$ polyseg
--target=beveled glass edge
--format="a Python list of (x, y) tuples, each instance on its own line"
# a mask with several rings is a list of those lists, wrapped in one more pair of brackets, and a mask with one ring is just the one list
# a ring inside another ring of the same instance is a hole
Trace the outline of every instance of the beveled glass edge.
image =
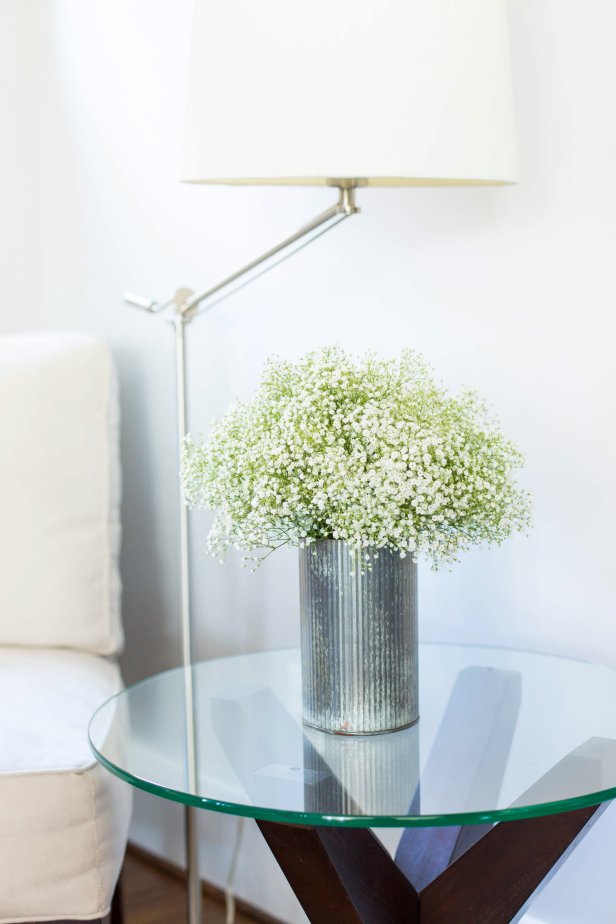
[(555, 802), (510, 808), (443, 815), (408, 816), (404, 815), (375, 816), (369, 815), (323, 815), (316, 813), (271, 809), (210, 799), (193, 795), (156, 784), (134, 776), (113, 764), (98, 751), (89, 738), (91, 748), (97, 760), (110, 772), (123, 781), (141, 790), (178, 803), (220, 813), (286, 824), (305, 824), (328, 827), (375, 828), (434, 827), (482, 824), (541, 817), (602, 804), (616, 798), (616, 787), (588, 795)]
[[(220, 813), (286, 824), (308, 824), (316, 826), (363, 828), (440, 827), (492, 823), (542, 817), (601, 804), (616, 798), (616, 785), (608, 789), (553, 802), (472, 812), (415, 816), (399, 815), (376, 816), (370, 815), (333, 815), (266, 808), (211, 799), (177, 790), (136, 777), (114, 764), (97, 749), (90, 734), (91, 728), (99, 712), (128, 691), (146, 684), (156, 678), (189, 668), (181, 666), (156, 673), (132, 684), (110, 697), (98, 707), (91, 717), (88, 727), (88, 739), (90, 748), (97, 761), (116, 777), (138, 789), (178, 803)], [(535, 655), (541, 657), (573, 661), (609, 671), (616, 670), (607, 665), (576, 656), (550, 653), (531, 649), (461, 642), (425, 641), (419, 647), (460, 647)], [(203, 663), (263, 654), (298, 651), (298, 648), (281, 648), (208, 659), (190, 665), (191, 671)]]

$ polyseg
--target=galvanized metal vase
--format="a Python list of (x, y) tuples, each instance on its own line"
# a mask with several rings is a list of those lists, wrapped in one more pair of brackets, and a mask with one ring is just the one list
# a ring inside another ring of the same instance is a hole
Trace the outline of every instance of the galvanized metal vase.
[(303, 718), (306, 724), (331, 733), (349, 735), (365, 735), (389, 732), (414, 724), (418, 717), (417, 597), (417, 567), (410, 555), (402, 559), (395, 551), (380, 549), (376, 558), (370, 548), (371, 569), (357, 568), (357, 552), (344, 541), (319, 540), (300, 550), (300, 588)]

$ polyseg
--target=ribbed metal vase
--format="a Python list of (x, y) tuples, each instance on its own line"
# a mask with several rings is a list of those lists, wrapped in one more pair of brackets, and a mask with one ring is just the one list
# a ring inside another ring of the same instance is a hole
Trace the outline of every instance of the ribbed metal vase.
[(319, 540), (300, 550), (300, 586), (303, 720), (308, 725), (334, 734), (361, 735), (385, 733), (412, 725), (418, 718), (417, 595), (417, 567), (410, 555), (402, 559), (395, 551), (380, 549), (376, 558), (369, 548), (371, 569), (358, 567), (357, 554), (345, 541)]

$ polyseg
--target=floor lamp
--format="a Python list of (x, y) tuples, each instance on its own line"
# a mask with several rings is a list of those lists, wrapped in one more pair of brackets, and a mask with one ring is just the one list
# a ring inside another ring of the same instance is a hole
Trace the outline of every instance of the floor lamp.
[[(357, 212), (356, 190), (365, 186), (472, 186), (503, 185), (516, 181), (513, 113), (505, 0), (387, 0), (258, 0), (196, 0), (195, 8), (181, 179), (195, 183), (306, 185), (324, 185), (336, 188), (336, 203), (293, 234), (200, 295), (181, 288), (170, 301), (161, 303), (127, 292), (125, 301), (152, 314), (172, 315), (175, 333), (178, 441), (180, 449), (186, 430), (186, 327), (214, 305)], [(192, 663), (189, 534), (186, 508), (180, 498), (182, 653), (185, 667)], [(186, 809), (186, 833), (189, 892), (188, 924), (200, 923), (200, 891), (195, 809)], [(190, 670), (186, 671), (189, 766), (194, 778), (188, 782), (197, 791), (197, 757), (195, 749)]]

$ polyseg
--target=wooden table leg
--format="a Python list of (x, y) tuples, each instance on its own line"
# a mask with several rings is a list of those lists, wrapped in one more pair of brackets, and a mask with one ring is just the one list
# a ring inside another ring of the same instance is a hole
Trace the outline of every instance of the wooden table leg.
[[(370, 830), (286, 825), (259, 821), (260, 828), (312, 924), (508, 924), (575, 840), (600, 813), (602, 806), (592, 807), (536, 818), (499, 823), (420, 891), (416, 890)], [(431, 829), (438, 839), (439, 829)]]
[(417, 892), (394, 863), (389, 854), (370, 830), (288, 825), (258, 821), (260, 829), (312, 924), (419, 924)]
[[(451, 921), (460, 924), (508, 924), (580, 834), (598, 817), (604, 806), (595, 806), (534, 818), (502, 822), (486, 832), (473, 843), (474, 826), (446, 829), (444, 835), (435, 830), (417, 829), (417, 846), (413, 844), (414, 830), (405, 831), (405, 851), (396, 855), (398, 864), (421, 893), (422, 920), (434, 924)], [(576, 789), (601, 790), (606, 768), (613, 767), (616, 760), (616, 742), (609, 739), (591, 738), (567, 755), (532, 785), (511, 807), (551, 803), (568, 798)], [(439, 846), (442, 840), (446, 847), (430, 858), (431, 837)], [(443, 863), (448, 848), (451, 856)], [(417, 860), (417, 849), (423, 859)]]
[(421, 924), (509, 924), (584, 829), (600, 812), (603, 806), (593, 806), (588, 808), (542, 817), (499, 823), (420, 892)]

